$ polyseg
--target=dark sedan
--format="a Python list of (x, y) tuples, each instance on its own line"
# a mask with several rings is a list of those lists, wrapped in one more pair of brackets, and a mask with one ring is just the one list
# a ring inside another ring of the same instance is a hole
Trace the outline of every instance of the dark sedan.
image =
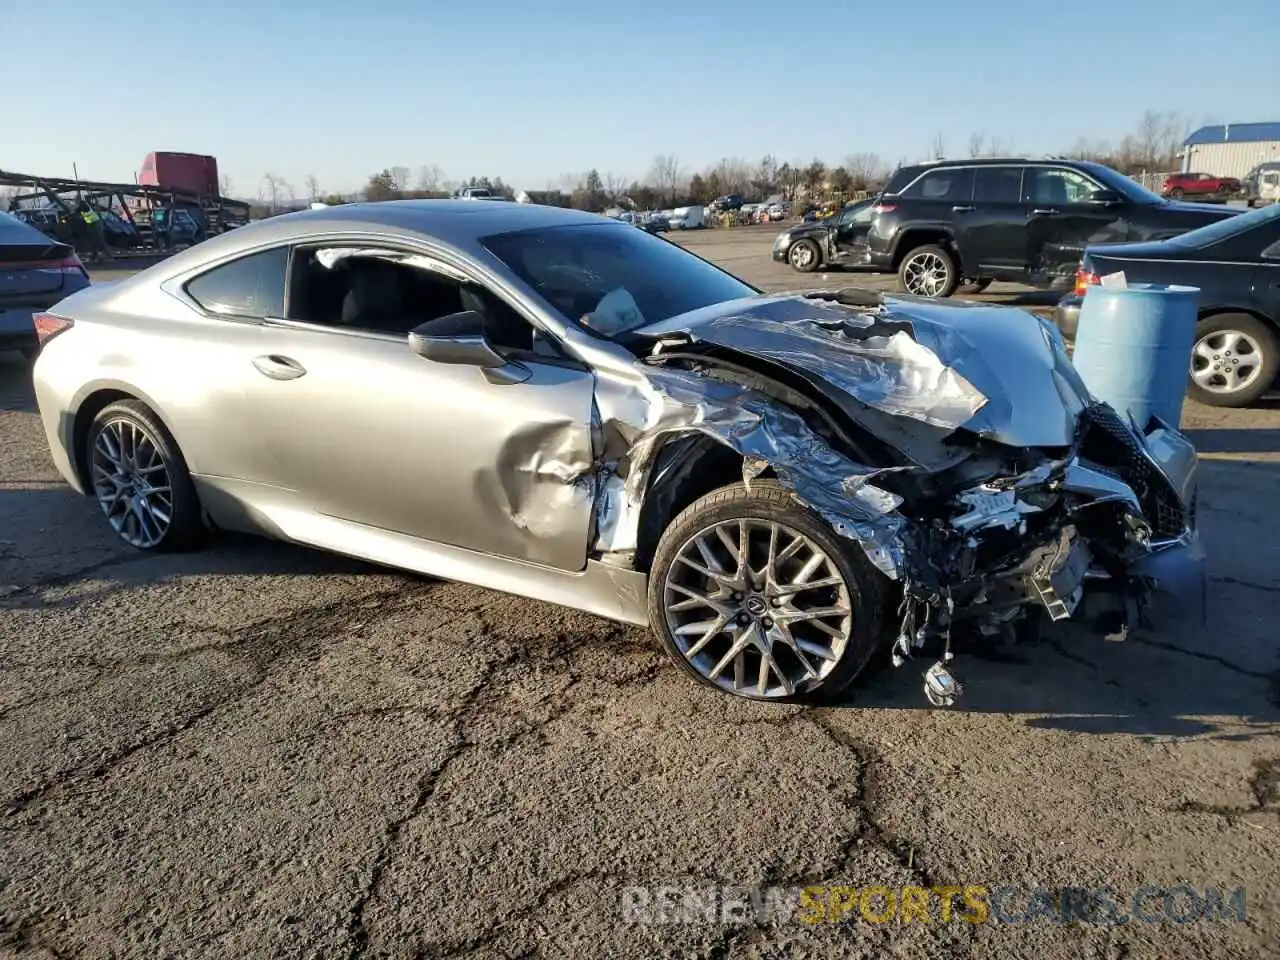
[(32, 358), (39, 347), (32, 315), (47, 309), (67, 296), (89, 285), (88, 275), (72, 247), (57, 241), (12, 215), (0, 211), (0, 350), (17, 350)]
[(1218, 222), (1161, 242), (1114, 244), (1087, 247), (1079, 268), (1075, 290), (1058, 304), (1056, 322), (1066, 338), (1074, 338), (1083, 295), (1105, 275), (1123, 272), (1128, 283), (1185, 284), (1200, 288), (1199, 323), (1191, 361), (1189, 393), (1197, 401), (1214, 406), (1239, 407), (1252, 403), (1270, 389), (1280, 368), (1280, 204)]

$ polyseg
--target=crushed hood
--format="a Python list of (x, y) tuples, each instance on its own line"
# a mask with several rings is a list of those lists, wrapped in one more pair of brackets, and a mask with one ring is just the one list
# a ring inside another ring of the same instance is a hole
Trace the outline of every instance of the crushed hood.
[(750, 298), (711, 305), (635, 331), (635, 335), (659, 344), (707, 344), (778, 363), (830, 391), (886, 415), (911, 419), (948, 431), (963, 428), (991, 440), (1018, 447), (1062, 447), (1072, 443), (1079, 413), (1088, 402), (1088, 393), (1071, 364), (1060, 336), (1051, 325), (1029, 313), (1015, 308), (856, 293), (858, 300), (873, 302), (872, 306), (852, 306), (832, 301), (833, 293)]

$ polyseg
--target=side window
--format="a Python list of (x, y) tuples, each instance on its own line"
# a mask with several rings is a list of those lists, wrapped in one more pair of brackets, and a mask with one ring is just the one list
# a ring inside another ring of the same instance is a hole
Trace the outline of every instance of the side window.
[(284, 316), (284, 295), (288, 248), (278, 247), (237, 259), (199, 275), (186, 284), (186, 293), (203, 308), (212, 313), (230, 316), (257, 319)]
[(1023, 172), (1021, 167), (1000, 167), (993, 166), (976, 168), (975, 176), (974, 202), (1019, 204), (1021, 198), (1021, 187)]
[(972, 197), (974, 179), (973, 168), (954, 168), (933, 171), (924, 175), (903, 192), (903, 198), (952, 203), (967, 203)]
[(294, 259), (288, 319), (329, 327), (405, 335), (423, 323), (467, 310), (476, 311), (484, 322), (487, 336), (495, 347), (524, 350), (533, 348), (533, 327), (504, 301), (481, 286), (431, 268), (425, 259), (404, 251), (354, 247), (299, 247)]
[(1063, 168), (1029, 168), (1024, 179), (1024, 187), (1026, 194), (1026, 202), (1038, 204), (1065, 204), (1084, 203), (1100, 188), (1094, 181), (1075, 171)]

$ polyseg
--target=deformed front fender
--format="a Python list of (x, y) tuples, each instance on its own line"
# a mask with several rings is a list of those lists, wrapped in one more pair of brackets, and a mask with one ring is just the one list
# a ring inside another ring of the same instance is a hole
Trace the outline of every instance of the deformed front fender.
[(892, 580), (902, 578), (905, 553), (901, 535), (906, 521), (896, 511), (902, 499), (870, 482), (881, 470), (858, 464), (831, 447), (793, 410), (755, 389), (677, 369), (637, 367), (623, 378), (600, 372), (597, 381), (597, 410), (603, 455), (599, 468), (594, 552), (603, 559), (634, 563), (645, 499), (655, 493), (650, 482), (660, 454), (674, 438), (701, 436), (734, 452), (743, 461), (745, 483), (767, 466), (798, 499), (822, 515), (837, 533), (859, 544), (873, 564)]

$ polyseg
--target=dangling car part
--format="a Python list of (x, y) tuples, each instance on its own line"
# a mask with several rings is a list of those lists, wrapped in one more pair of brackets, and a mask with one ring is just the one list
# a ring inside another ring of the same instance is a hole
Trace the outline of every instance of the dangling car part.
[(276, 218), (210, 240), (121, 283), (76, 294), (42, 317), (34, 385), (55, 464), (75, 489), (95, 496), (109, 525), (139, 550), (189, 549), (214, 528), (254, 532), (651, 626), (677, 663), (695, 679), (733, 695), (764, 700), (833, 698), (881, 651), (901, 664), (934, 646), (939, 659), (921, 678), (929, 703), (948, 706), (962, 691), (951, 666), (966, 639), (1015, 631), (1021, 623), (1098, 616), (1102, 633), (1117, 637), (1154, 612), (1162, 590), (1193, 600), (1199, 571), (1194, 524), (1195, 453), (1185, 438), (1163, 423), (1132, 425), (1089, 397), (1053, 327), (1017, 309), (855, 293), (767, 296), (674, 245), (604, 217), (534, 205), (407, 201), (324, 208)]

